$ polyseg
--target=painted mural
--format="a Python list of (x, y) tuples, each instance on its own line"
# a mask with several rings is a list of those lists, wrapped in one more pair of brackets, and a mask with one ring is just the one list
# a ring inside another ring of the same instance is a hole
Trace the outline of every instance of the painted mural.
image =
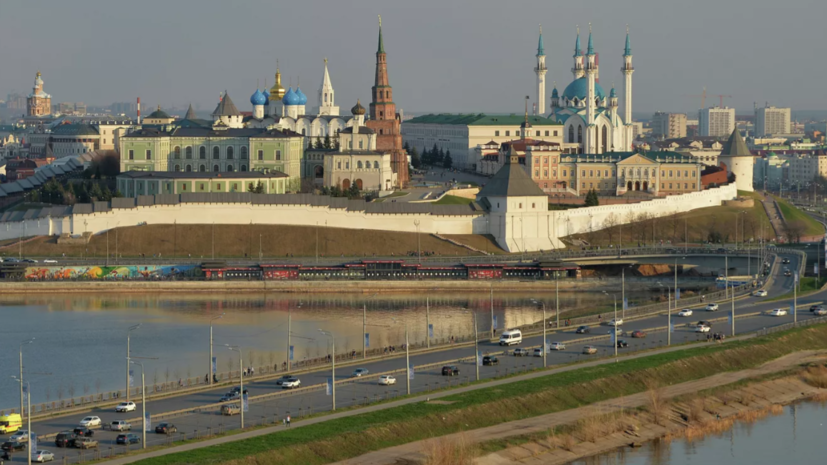
[(147, 280), (197, 277), (201, 275), (200, 265), (115, 265), (111, 266), (38, 266), (26, 267), (25, 278), (29, 280), (61, 280), (78, 279), (101, 280), (134, 279), (143, 279)]

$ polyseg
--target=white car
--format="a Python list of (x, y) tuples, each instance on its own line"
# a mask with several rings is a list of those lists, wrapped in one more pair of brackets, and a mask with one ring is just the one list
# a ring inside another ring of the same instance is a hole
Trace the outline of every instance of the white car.
[(543, 356), (543, 352), (542, 348), (534, 348), (533, 351), (533, 356), (536, 357), (541, 357)]
[(26, 442), (28, 442), (29, 436), (28, 431), (26, 430), (18, 430), (17, 432), (9, 437), (9, 441)]
[(773, 310), (768, 313), (770, 314), (768, 315), (777, 317), (784, 316), (788, 314), (787, 310), (779, 308)]
[(116, 412), (126, 412), (135, 411), (136, 409), (136, 405), (134, 402), (130, 401), (128, 402), (122, 402), (118, 404), (115, 408)]
[(698, 333), (707, 333), (711, 331), (711, 329), (709, 326), (703, 325), (697, 325), (695, 328), (695, 332)]
[(395, 385), (396, 383), (396, 378), (392, 376), (388, 375), (383, 375), (379, 377), (378, 384), (386, 386), (391, 385)]
[(369, 370), (364, 368), (357, 368), (352, 374), (353, 377), (360, 377), (369, 373)]
[(294, 389), (300, 387), (301, 383), (301, 381), (297, 378), (291, 378), (282, 382), (282, 385), (281, 385), (283, 389)]
[(47, 264), (57, 264), (58, 262), (57, 260), (53, 259), (46, 259), (42, 261), (44, 262), (42, 263)]
[(817, 316), (823, 316), (827, 315), (827, 309), (823, 308), (818, 308), (812, 313)]
[(101, 426), (102, 420), (97, 416), (89, 416), (84, 418), (79, 422), (79, 426), (87, 427), (89, 428), (97, 426)]
[(39, 463), (49, 462), (54, 460), (54, 454), (49, 451), (45, 450), (38, 450), (33, 454), (32, 460)]
[(609, 327), (610, 326), (619, 326), (623, 325), (623, 319), (613, 319), (608, 322)]
[(564, 343), (558, 342), (552, 342), (550, 345), (549, 349), (558, 351), (566, 349), (566, 345)]
[(717, 311), (719, 308), (718, 304), (714, 303), (708, 303), (706, 307), (706, 311)]
[(693, 312), (692, 310), (687, 308), (688, 309), (684, 309), (678, 312), (677, 315), (681, 317), (687, 317), (692, 316)]
[(758, 290), (754, 292), (753, 291), (753, 296), (758, 297), (767, 297), (768, 295), (767, 291), (762, 289), (763, 290)]

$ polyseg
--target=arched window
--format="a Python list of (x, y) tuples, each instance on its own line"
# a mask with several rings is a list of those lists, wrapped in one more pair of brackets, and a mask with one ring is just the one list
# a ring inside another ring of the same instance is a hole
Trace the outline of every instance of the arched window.
[(357, 169), (361, 169), (363, 168), (362, 161), (357, 161)]
[(575, 139), (574, 138), (574, 128), (575, 127), (571, 126), (569, 128), (569, 143), (574, 143)]
[(203, 164), (202, 163), (199, 167), (199, 172), (206, 172), (206, 166)]
[(240, 171), (242, 172), (246, 172), (247, 170), (247, 165), (242, 164), (240, 167)]
[(234, 166), (232, 164), (228, 164), (226, 170), (228, 172), (234, 172)]
[(234, 152), (234, 148), (231, 146), (226, 148), (226, 158), (231, 160), (232, 158), (233, 160)]
[(199, 159), (203, 159), (202, 160), (206, 159), (206, 148), (205, 146), (201, 146), (199, 149)]
[(607, 133), (607, 127), (603, 125), (602, 132), (602, 152), (607, 152), (607, 147), (608, 149), (607, 142), (607, 138), (608, 140)]
[(577, 141), (578, 143), (582, 143), (582, 126), (578, 126), (578, 130)]
[(374, 169), (379, 169), (379, 165), (378, 161), (374, 161)]
[(188, 159), (192, 159), (193, 155), (192, 147), (191, 146), (187, 146), (185, 149), (185, 158)]
[(192, 170), (192, 165), (188, 164), (187, 164), (185, 168), (186, 173), (187, 172), (191, 172)]
[(217, 165), (216, 163), (213, 167), (213, 171), (215, 172), (219, 172), (220, 170), (218, 163)]
[(217, 146), (213, 148), (213, 159), (217, 160), (220, 156), (220, 150)]
[(363, 149), (364, 148), (363, 146), (363, 142), (361, 139), (359, 142), (359, 149)]
[(174, 158), (176, 159), (180, 159), (181, 155), (181, 150), (180, 146), (175, 146), (174, 149)]
[(181, 170), (181, 169), (180, 165), (177, 165), (177, 163), (174, 167), (174, 171), (176, 172), (180, 172)]
[(246, 160), (248, 157), (248, 151), (246, 146), (242, 146), (240, 149), (240, 158), (244, 160)]

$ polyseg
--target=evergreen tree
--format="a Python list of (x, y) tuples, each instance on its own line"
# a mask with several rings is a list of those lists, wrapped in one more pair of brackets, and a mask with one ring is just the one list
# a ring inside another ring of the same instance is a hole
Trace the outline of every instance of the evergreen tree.
[(422, 161), (416, 148), (417, 147), (412, 147), (410, 152), (409, 152), (411, 156), (411, 164), (414, 169), (419, 169), (422, 165)]
[(329, 134), (327, 134), (324, 139), (323, 146), (324, 149), (331, 149), (333, 145)]
[(340, 148), (340, 143), (338, 138), (337, 137), (334, 141), (334, 149), (338, 151)]
[(443, 160), (443, 167), (447, 169), (453, 168), (452, 167), (453, 162), (451, 157), (450, 150), (448, 150), (445, 155), (445, 157)]
[(410, 153), (411, 148), (410, 147), (409, 143), (406, 141), (404, 144), (403, 149), (404, 147), (405, 151)]
[(88, 189), (90, 200), (97, 201), (102, 200), (103, 196), (103, 192), (100, 186), (100, 184), (96, 183), (92, 183), (91, 188)]
[(101, 169), (100, 164), (96, 164), (94, 174), (94, 178), (98, 180), (102, 179), (101, 178)]
[(257, 185), (255, 187), (254, 192), (258, 194), (260, 194), (264, 193), (264, 186), (261, 181), (258, 181)]
[(322, 140), (320, 138), (316, 138), (315, 147), (313, 148), (318, 149), (323, 149), (324, 147)]
[(443, 149), (441, 147), (436, 155), (435, 164), (442, 164), (445, 157), (445, 153)]
[(599, 204), (599, 199), (598, 194), (595, 189), (590, 189), (587, 194), (585, 200), (585, 206), (589, 207), (590, 206), (598, 206)]
[(354, 182), (350, 187), (347, 192), (347, 197), (350, 198), (358, 198), (360, 194), (360, 192), (358, 188)]
[(103, 189), (102, 190), (102, 196), (101, 200), (106, 201), (108, 201), (112, 199), (112, 193), (108, 186), (104, 185)]

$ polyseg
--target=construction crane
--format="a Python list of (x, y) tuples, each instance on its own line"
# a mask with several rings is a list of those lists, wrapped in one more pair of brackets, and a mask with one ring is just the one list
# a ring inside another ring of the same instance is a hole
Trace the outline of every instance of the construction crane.
[[(707, 95), (706, 87), (704, 87), (701, 95), (687, 95), (687, 97), (700, 98), (702, 103), (701, 105), (701, 109), (706, 109), (705, 102)], [(718, 94), (713, 96), (719, 97), (719, 107), (723, 109), (723, 98), (733, 98), (733, 96), (731, 95)]]

